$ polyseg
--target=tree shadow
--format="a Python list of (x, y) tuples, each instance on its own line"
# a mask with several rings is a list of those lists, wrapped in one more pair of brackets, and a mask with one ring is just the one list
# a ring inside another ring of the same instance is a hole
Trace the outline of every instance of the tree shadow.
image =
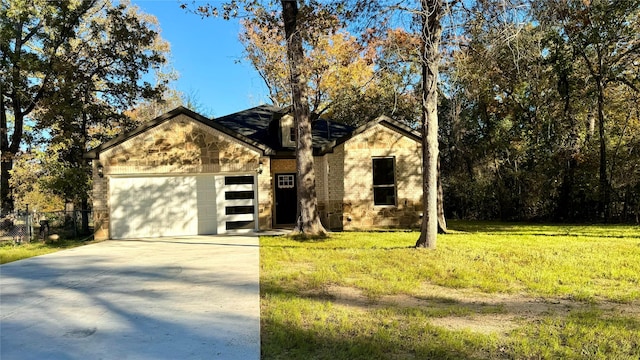
[[(262, 355), (266, 358), (311, 358), (315, 359), (414, 358), (459, 359), (545, 357), (546, 351), (544, 341), (570, 341), (550, 350), (554, 357), (563, 357), (568, 352), (580, 358), (582, 349), (570, 349), (577, 344), (593, 344), (604, 347), (619, 341), (628, 341), (625, 345), (632, 347), (615, 354), (638, 355), (639, 339), (620, 339), (617, 334), (633, 334), (640, 330), (640, 318), (636, 315), (609, 309), (607, 305), (538, 299), (522, 297), (453, 298), (446, 295), (428, 295), (424, 296), (392, 295), (371, 298), (352, 288), (345, 290), (323, 288), (303, 291), (292, 287), (284, 287), (277, 282), (262, 280), (261, 293), (264, 308), (269, 301), (281, 305), (272, 316), (268, 311), (262, 318)], [(520, 343), (523, 336), (534, 343), (539, 336), (541, 344), (528, 348)], [(601, 334), (594, 338), (591, 329), (599, 329), (595, 333)], [(287, 308), (287, 304), (296, 304), (296, 308)], [(565, 333), (565, 328), (575, 329)], [(591, 337), (586, 341), (580, 337)]]
[(258, 279), (246, 272), (246, 266), (257, 266), (257, 250), (239, 245), (223, 252), (236, 254), (227, 260), (218, 247), (205, 247), (188, 242), (170, 243), (150, 247), (138, 242), (108, 241), (50, 255), (33, 258), (2, 265), (1, 270), (1, 359), (79, 359), (102, 358), (176, 359), (187, 358), (226, 358), (237, 359), (256, 358), (259, 351)]

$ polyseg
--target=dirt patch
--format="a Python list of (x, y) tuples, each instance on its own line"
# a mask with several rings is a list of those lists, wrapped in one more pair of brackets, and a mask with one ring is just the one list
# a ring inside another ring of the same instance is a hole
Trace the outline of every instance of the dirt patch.
[(385, 307), (416, 308), (427, 309), (435, 314), (430, 320), (430, 324), (453, 330), (466, 330), (486, 334), (504, 334), (528, 322), (538, 320), (546, 316), (563, 316), (575, 311), (600, 310), (605, 315), (621, 315), (640, 319), (640, 302), (622, 304), (603, 301), (594, 304), (554, 298), (550, 299), (532, 297), (521, 294), (490, 294), (478, 292), (471, 289), (452, 289), (426, 283), (416, 295), (389, 295), (378, 298), (370, 298), (357, 288), (333, 285), (324, 288), (320, 291), (311, 291), (306, 295), (331, 300), (334, 304), (362, 311)]
[(469, 317), (451, 317), (435, 318), (429, 321), (432, 325), (442, 327), (451, 330), (466, 330), (486, 334), (498, 334), (505, 335), (510, 331), (518, 327), (520, 322), (512, 315), (498, 314), (493, 314), (491, 315), (480, 315)]

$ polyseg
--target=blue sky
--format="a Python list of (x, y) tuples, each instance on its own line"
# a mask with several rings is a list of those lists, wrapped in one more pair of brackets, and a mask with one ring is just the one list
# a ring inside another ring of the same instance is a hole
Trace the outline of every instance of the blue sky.
[[(204, 18), (187, 12), (179, 7), (180, 2), (173, 0), (132, 0), (131, 3), (138, 6), (142, 12), (156, 16), (159, 22), (162, 37), (171, 44), (171, 59), (173, 66), (179, 73), (179, 79), (174, 85), (178, 90), (193, 97), (205, 110), (206, 115), (219, 117), (265, 103), (269, 103), (267, 89), (259, 75), (248, 62), (236, 63), (242, 58), (243, 48), (238, 39), (239, 25), (237, 20), (226, 21), (221, 18)], [(212, 0), (213, 4), (221, 1)]]

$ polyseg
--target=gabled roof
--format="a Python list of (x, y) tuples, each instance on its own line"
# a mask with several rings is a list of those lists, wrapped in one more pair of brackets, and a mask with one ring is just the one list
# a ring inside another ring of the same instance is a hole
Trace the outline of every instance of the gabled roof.
[[(265, 155), (274, 155), (279, 152), (286, 156), (290, 156), (295, 149), (282, 147), (279, 138), (279, 131), (278, 124), (273, 120), (278, 120), (289, 112), (289, 109), (284, 109), (270, 105), (262, 105), (212, 120), (181, 106), (166, 113), (144, 124), (132, 131), (121, 135), (104, 143), (84, 154), (84, 158), (97, 159), (100, 153), (120, 144), (179, 115), (185, 115), (207, 126), (226, 134), (259, 150)], [(321, 155), (332, 152), (335, 147), (379, 124), (386, 126), (419, 142), (421, 138), (419, 133), (407, 126), (386, 116), (381, 116), (376, 119), (358, 128), (353, 127), (321, 118), (312, 122), (312, 134), (314, 154)]]
[(335, 147), (349, 140), (358, 135), (379, 124), (386, 126), (416, 141), (421, 141), (421, 137), (420, 133), (405, 125), (384, 115), (383, 115), (353, 130), (344, 136), (326, 143), (319, 151), (319, 155), (321, 155), (332, 152)]
[(157, 126), (171, 119), (180, 115), (185, 115), (207, 126), (215, 129), (237, 139), (238, 140), (258, 149), (258, 150), (267, 155), (274, 154), (274, 150), (260, 142), (257, 142), (248, 137), (244, 136), (243, 134), (228, 128), (221, 124), (218, 124), (207, 118), (197, 113), (182, 106), (176, 108), (156, 118), (145, 123), (132, 131), (122, 134), (85, 153), (83, 157), (91, 159), (97, 159), (99, 154)]
[[(213, 120), (214, 123), (220, 124), (257, 142), (264, 144), (277, 151), (290, 151), (295, 150), (292, 148), (283, 148), (278, 137), (278, 128), (271, 122), (278, 119), (290, 112), (288, 108), (284, 109), (270, 105), (262, 105), (256, 107), (225, 116)], [(350, 126), (321, 118), (312, 122), (312, 147), (318, 151), (328, 144), (352, 132), (354, 128)]]
[(256, 142), (263, 144), (271, 148), (276, 150), (280, 147), (277, 134), (271, 136), (270, 131), (270, 125), (275, 116), (278, 117), (284, 115), (283, 109), (270, 105), (262, 105), (214, 119), (213, 122), (221, 125)]

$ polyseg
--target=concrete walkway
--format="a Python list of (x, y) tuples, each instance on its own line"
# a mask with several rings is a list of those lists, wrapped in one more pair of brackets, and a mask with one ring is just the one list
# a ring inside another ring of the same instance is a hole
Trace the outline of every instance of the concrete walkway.
[(51, 359), (260, 359), (259, 250), (257, 236), (202, 236), (194, 237), (107, 241), (7, 264), (0, 266), (0, 356), (1, 360)]

